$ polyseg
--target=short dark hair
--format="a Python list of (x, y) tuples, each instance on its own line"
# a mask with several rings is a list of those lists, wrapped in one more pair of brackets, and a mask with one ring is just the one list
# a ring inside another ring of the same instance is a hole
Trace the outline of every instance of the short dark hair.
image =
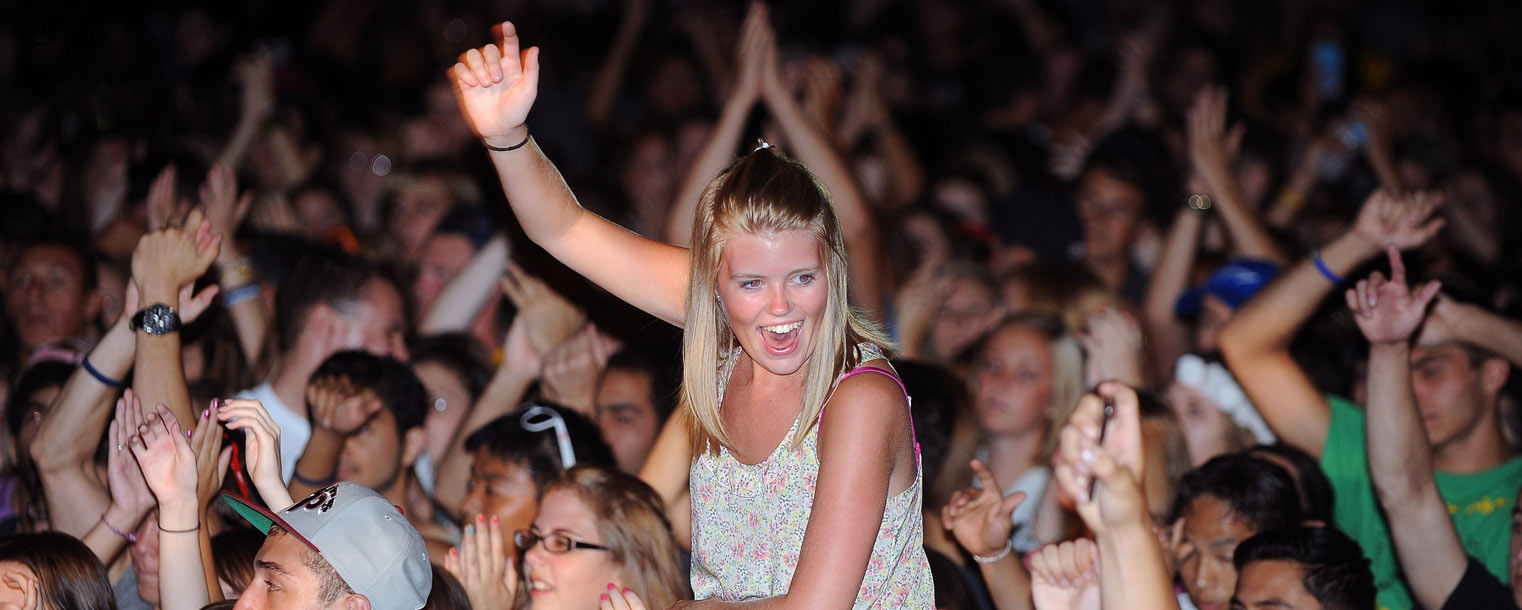
[(479, 398), (490, 380), (491, 372), (486, 351), (475, 339), (464, 333), (443, 333), (420, 338), (414, 341), (409, 347), (409, 361), (414, 367), (425, 362), (435, 363), (448, 369), (462, 380), (472, 401)]
[(39, 580), (38, 600), (43, 608), (82, 608), (112, 610), (117, 608), (111, 585), (104, 566), (86, 545), (72, 536), (55, 532), (21, 534), (0, 538), (0, 562), (15, 562), (26, 566)]
[(214, 567), (217, 577), (235, 590), (243, 590), (254, 577), (254, 562), (264, 539), (258, 532), (252, 529), (239, 527), (228, 529), (211, 538), (211, 544)]
[(675, 370), (674, 363), (657, 359), (653, 354), (636, 348), (625, 348), (611, 355), (604, 370), (618, 369), (642, 373), (650, 378), (650, 399), (662, 421), (669, 417), (677, 404), (679, 387), (679, 373)]
[(99, 280), (97, 264), (98, 258), (83, 241), (69, 237), (54, 235), (48, 235), (29, 241), (18, 250), (17, 255), (18, 260), (23, 252), (37, 248), (47, 247), (56, 248), (64, 251), (77, 261), (81, 270), (81, 285), (86, 290), (93, 290), (99, 287)]
[(412, 428), (423, 425), (426, 417), (428, 392), (409, 366), (389, 356), (380, 356), (357, 350), (347, 350), (335, 353), (327, 358), (312, 375), (312, 380), (328, 377), (347, 377), (354, 385), (374, 392), (394, 418), (398, 435), (402, 435)]
[(295, 346), (305, 329), (307, 317), (313, 307), (320, 304), (342, 309), (359, 300), (366, 286), (373, 280), (385, 281), (400, 296), (404, 293), (395, 278), (380, 267), (361, 258), (348, 255), (331, 248), (322, 248), (310, 251), (298, 262), (293, 270), (280, 284), (275, 296), (275, 321), (278, 350), (285, 351)]
[(1272, 456), (1283, 460), (1294, 468), (1290, 473), (1295, 483), (1303, 515), (1306, 519), (1327, 523), (1332, 523), (1335, 495), (1329, 480), (1316, 460), (1302, 450), (1280, 443), (1269, 445), (1260, 445), (1248, 449), (1245, 453), (1264, 459), (1263, 456)]
[(1254, 531), (1294, 527), (1302, 523), (1303, 517), (1295, 485), (1289, 473), (1279, 466), (1240, 453), (1218, 456), (1184, 475), (1173, 505), (1171, 520), (1179, 519), (1194, 499), (1207, 495), (1216, 497), (1228, 505), (1232, 515), (1243, 521)]
[(557, 437), (553, 431), (532, 432), (524, 428), (521, 422), (524, 414), (535, 405), (553, 409), (564, 421), (577, 464), (617, 468), (612, 451), (602, 437), (600, 429), (591, 419), (569, 408), (542, 401), (535, 404), (526, 404), (486, 424), (468, 436), (465, 445), (466, 450), (473, 454), (485, 453), (499, 459), (519, 464), (527, 468), (538, 492), (542, 494), (547, 485), (560, 476), (566, 468), (561, 459)]
[(1300, 526), (1263, 531), (1240, 544), (1235, 550), (1233, 562), (1239, 573), (1251, 562), (1277, 560), (1294, 562), (1303, 569), (1302, 585), (1327, 610), (1372, 610), (1375, 606), (1376, 589), (1369, 561), (1356, 541), (1334, 528), (1322, 526)]

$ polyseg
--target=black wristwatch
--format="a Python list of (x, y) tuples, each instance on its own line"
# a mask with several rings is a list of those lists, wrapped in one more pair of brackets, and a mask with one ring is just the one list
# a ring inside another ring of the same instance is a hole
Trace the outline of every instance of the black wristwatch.
[(151, 335), (159, 336), (178, 331), (181, 326), (180, 318), (173, 308), (163, 303), (156, 303), (140, 310), (130, 319), (129, 328), (135, 331), (142, 330)]

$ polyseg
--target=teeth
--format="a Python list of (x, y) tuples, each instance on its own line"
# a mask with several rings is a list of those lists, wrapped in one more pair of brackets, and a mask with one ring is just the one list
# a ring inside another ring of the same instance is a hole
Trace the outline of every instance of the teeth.
[(802, 321), (797, 321), (792, 323), (770, 326), (761, 327), (767, 331), (778, 334), (784, 334), (795, 330), (801, 326)]
[(533, 581), (529, 584), (532, 590), (549, 590), (552, 588), (548, 584), (541, 581)]

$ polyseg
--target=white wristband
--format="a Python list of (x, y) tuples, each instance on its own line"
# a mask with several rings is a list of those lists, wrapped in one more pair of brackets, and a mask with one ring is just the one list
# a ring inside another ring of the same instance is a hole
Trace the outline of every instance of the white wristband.
[(1009, 555), (1012, 551), (1012, 544), (1007, 541), (1004, 549), (996, 555), (986, 557), (975, 554), (971, 555), (975, 562), (982, 564), (987, 564), (994, 563), (1003, 559)]

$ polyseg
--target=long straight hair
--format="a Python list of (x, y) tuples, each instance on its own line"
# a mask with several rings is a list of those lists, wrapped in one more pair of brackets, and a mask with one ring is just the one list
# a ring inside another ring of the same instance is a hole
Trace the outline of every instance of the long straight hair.
[(691, 596), (685, 565), (661, 498), (650, 486), (638, 478), (609, 467), (578, 465), (563, 473), (546, 487), (546, 491), (565, 490), (574, 492), (594, 514), (598, 531), (612, 558), (620, 567), (627, 586), (652, 608), (665, 608)]
[(721, 366), (740, 347), (717, 295), (717, 276), (725, 244), (736, 235), (769, 234), (797, 230), (809, 232), (819, 245), (828, 295), (824, 312), (804, 366), (804, 395), (800, 423), (790, 440), (794, 448), (800, 445), (830, 396), (836, 379), (862, 361), (856, 345), (870, 342), (887, 353), (889, 343), (882, 333), (848, 303), (847, 257), (842, 234), (827, 190), (805, 167), (764, 146), (725, 169), (705, 188), (696, 210), (691, 245), (691, 263), (683, 339), (683, 379), (680, 402), (690, 415), (693, 458), (704, 452), (716, 453), (720, 446), (734, 446), (719, 414)]

